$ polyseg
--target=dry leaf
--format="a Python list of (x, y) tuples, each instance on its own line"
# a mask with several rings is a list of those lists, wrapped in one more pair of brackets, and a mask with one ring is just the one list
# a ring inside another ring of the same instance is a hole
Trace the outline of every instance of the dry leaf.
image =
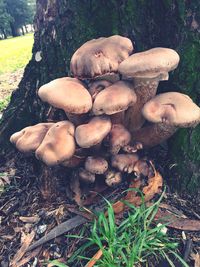
[(27, 235), (24, 241), (24, 242), (21, 247), (17, 252), (14, 257), (11, 263), (11, 266), (14, 267), (18, 267), (18, 263), (24, 255), (27, 249), (31, 243), (35, 236), (35, 232), (33, 230), (31, 233)]
[(17, 267), (20, 267), (24, 265), (30, 261), (30, 260), (38, 255), (41, 249), (41, 247), (40, 247), (36, 249), (29, 254), (29, 255), (18, 262), (17, 263)]
[(200, 220), (192, 220), (185, 218), (181, 218), (174, 215), (168, 211), (163, 211), (160, 209), (159, 209), (155, 217), (156, 220), (161, 220), (165, 223), (169, 223), (168, 224), (169, 227), (181, 230), (188, 231), (200, 231)]
[(26, 217), (20, 216), (19, 218), (22, 222), (26, 223), (30, 223), (31, 224), (39, 222), (40, 218), (38, 216), (34, 216)]
[[(129, 189), (138, 189), (142, 191), (144, 195), (144, 201), (146, 202), (152, 199), (155, 195), (155, 194), (160, 193), (163, 184), (163, 180), (161, 175), (155, 169), (152, 163), (150, 161), (151, 167), (152, 167), (154, 172), (154, 176), (152, 177), (148, 177), (148, 182), (147, 180), (148, 185), (143, 187), (143, 189), (141, 188), (142, 186), (142, 182), (140, 178), (134, 179), (130, 184)], [(130, 190), (129, 190), (127, 194), (123, 200), (124, 200), (136, 206), (140, 205), (142, 201), (140, 194), (138, 197), (137, 192), (138, 191)], [(116, 214), (121, 213), (126, 207), (126, 206), (123, 202), (119, 201), (117, 201), (114, 205), (113, 203), (113, 208)]]
[(191, 256), (194, 261), (194, 267), (200, 267), (200, 254), (198, 253), (194, 254), (196, 253), (192, 253)]
[(102, 250), (101, 249), (97, 251), (97, 252), (87, 264), (85, 267), (93, 267), (96, 263), (96, 261), (100, 259), (103, 254)]

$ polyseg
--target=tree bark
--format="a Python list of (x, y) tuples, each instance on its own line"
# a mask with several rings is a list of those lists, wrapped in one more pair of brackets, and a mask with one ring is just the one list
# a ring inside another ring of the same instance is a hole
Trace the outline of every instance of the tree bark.
[(13, 25), (15, 24), (10, 22), (10, 26), (13, 38), (14, 37), (20, 36), (19, 32), (15, 25)]
[(7, 39), (7, 35), (5, 30), (6, 29), (2, 28), (1, 29), (3, 36), (4, 39)]
[[(178, 51), (181, 57), (181, 62), (177, 70), (172, 73), (169, 81), (160, 83), (159, 92), (172, 91), (179, 91), (188, 94), (198, 104), (200, 104), (200, 82), (199, 78), (200, 60), (200, 45), (199, 41), (200, 35), (200, 2), (197, 0), (192, 1), (186, 0), (154, 0), (150, 1), (132, 0), (114, 0), (110, 1), (102, 0), (41, 0), (37, 2), (37, 11), (35, 21), (35, 38), (32, 58), (25, 70), (24, 76), (17, 90), (13, 93), (10, 104), (4, 113), (0, 126), (0, 146), (2, 154), (10, 151), (11, 147), (9, 142), (9, 138), (12, 133), (21, 129), (26, 126), (47, 120), (49, 106), (41, 102), (37, 95), (37, 91), (39, 87), (53, 79), (64, 76), (69, 75), (69, 66), (70, 58), (74, 51), (87, 40), (103, 36), (107, 36), (115, 34), (120, 34), (128, 37), (134, 42), (136, 51), (142, 51), (156, 46), (170, 47)], [(176, 184), (183, 190), (194, 190), (197, 192), (200, 182), (198, 178), (198, 166), (200, 166), (200, 147), (199, 143), (200, 129), (200, 125), (194, 129), (190, 130), (180, 130), (170, 141), (170, 150), (169, 155), (171, 159), (171, 163), (175, 163), (173, 170), (173, 177), (176, 177)], [(39, 52), (43, 58), (38, 62), (34, 56)], [(59, 117), (61, 113), (55, 113), (55, 119)]]
[(23, 26), (21, 27), (22, 35), (26, 35), (25, 34)]

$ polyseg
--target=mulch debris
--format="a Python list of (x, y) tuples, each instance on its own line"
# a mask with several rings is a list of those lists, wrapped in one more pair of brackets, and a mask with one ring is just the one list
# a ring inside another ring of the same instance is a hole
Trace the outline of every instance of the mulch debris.
[[(19, 267), (22, 266), (53, 266), (49, 261), (58, 259), (61, 262), (66, 262), (79, 246), (81, 241), (77, 239), (70, 240), (65, 234), (55, 236), (48, 241), (43, 243), (42, 246), (38, 246), (31, 250), (29, 248), (39, 239), (51, 231), (57, 226), (76, 216), (76, 218), (83, 218), (82, 222), (76, 229), (72, 228), (68, 234), (74, 234), (79, 235), (83, 228), (82, 223), (86, 226), (90, 216), (86, 209), (83, 214), (75, 203), (61, 197), (50, 203), (43, 201), (40, 194), (37, 184), (37, 177), (34, 173), (32, 166), (35, 163), (33, 157), (25, 158), (18, 152), (14, 159), (10, 160), (0, 168), (0, 229), (0, 266), (4, 267), (13, 266)], [(176, 193), (167, 191), (161, 204), (160, 208), (164, 213), (168, 212), (179, 218), (183, 221), (187, 219), (189, 224), (192, 220), (199, 224), (200, 216), (200, 211), (195, 201), (191, 196), (187, 196), (183, 199)], [(200, 267), (200, 230), (192, 229), (190, 224), (190, 230), (179, 230), (172, 226), (168, 229), (168, 233), (179, 240), (183, 245), (183, 255), (185, 259), (189, 261), (189, 266)], [(101, 192), (105, 197), (110, 198), (110, 200), (117, 201), (111, 198), (114, 195), (119, 198), (121, 193), (127, 186), (127, 184), (120, 187)], [(97, 208), (100, 203), (96, 203)], [(92, 198), (91, 202), (95, 203)], [(87, 210), (90, 210), (90, 205)]]

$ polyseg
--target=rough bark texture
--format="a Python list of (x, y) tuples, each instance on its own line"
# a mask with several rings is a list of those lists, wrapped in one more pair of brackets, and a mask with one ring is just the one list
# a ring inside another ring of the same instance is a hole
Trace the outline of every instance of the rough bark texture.
[[(199, 40), (200, 36), (200, 4), (199, 0), (190, 1), (184, 0), (154, 0), (150, 1), (138, 0), (50, 0), (41, 0), (37, 2), (37, 13), (35, 21), (35, 40), (33, 50), (33, 56), (26, 68), (24, 76), (17, 90), (13, 93), (10, 104), (2, 117), (0, 127), (0, 146), (2, 154), (10, 151), (9, 136), (14, 132), (28, 125), (31, 125), (46, 120), (49, 106), (41, 102), (37, 96), (37, 89), (43, 84), (55, 78), (64, 76), (69, 74), (69, 63), (72, 53), (82, 44), (89, 39), (116, 34), (121, 34), (130, 38), (136, 42), (138, 51), (158, 46), (169, 47), (176, 49), (179, 53), (181, 57), (181, 62), (178, 69), (171, 74), (169, 82), (161, 82), (159, 86), (159, 91), (179, 91), (190, 95), (197, 104), (200, 104), (200, 81), (199, 77), (200, 63), (200, 44)], [(171, 147), (170, 152), (172, 163), (176, 163), (176, 174), (180, 188), (185, 189), (196, 190), (200, 184), (198, 177), (198, 169), (200, 165), (200, 125), (192, 130), (180, 130), (172, 139), (170, 143)], [(42, 60), (37, 62), (35, 59), (36, 54), (40, 53)]]

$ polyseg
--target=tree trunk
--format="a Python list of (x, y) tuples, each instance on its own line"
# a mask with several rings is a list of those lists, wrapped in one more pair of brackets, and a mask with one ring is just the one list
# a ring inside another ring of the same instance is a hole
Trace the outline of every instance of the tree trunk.
[(20, 34), (14, 23), (11, 23), (10, 21), (10, 25), (12, 36), (15, 37), (20, 36)]
[(3, 36), (4, 39), (7, 39), (7, 35), (5, 30), (3, 29), (5, 28), (1, 28), (1, 29)]
[(28, 33), (28, 29), (26, 23), (24, 26), (26, 33)]
[(21, 27), (22, 35), (26, 35), (25, 34), (23, 26)]
[[(166, 82), (161, 82), (159, 88), (159, 92), (170, 91), (179, 91), (190, 95), (197, 104), (200, 104), (200, 82), (199, 78), (200, 60), (200, 45), (199, 41), (200, 35), (200, 2), (197, 0), (192, 1), (176, 0), (154, 0), (150, 1), (132, 0), (114, 0), (110, 1), (104, 0), (55, 0), (51, 1), (47, 0), (37, 1), (37, 11), (35, 21), (35, 38), (32, 58), (25, 70), (24, 76), (17, 90), (13, 93), (10, 104), (4, 114), (0, 126), (0, 146), (1, 150), (4, 154), (11, 149), (8, 139), (12, 133), (19, 130), (28, 125), (32, 125), (41, 121), (46, 121), (49, 108), (47, 104), (42, 103), (37, 96), (37, 89), (43, 84), (48, 82), (53, 79), (64, 76), (69, 75), (69, 67), (70, 57), (77, 48), (86, 41), (94, 38), (116, 34), (127, 36), (134, 42), (136, 50), (140, 51), (158, 46), (166, 47), (170, 47), (178, 51), (181, 57), (181, 62), (178, 68), (174, 73), (170, 75), (170, 80)], [(197, 190), (200, 183), (198, 176), (198, 167), (200, 163), (200, 125), (194, 129), (190, 130), (181, 130), (170, 140), (170, 152), (171, 162), (176, 164), (172, 170), (176, 170), (173, 174), (177, 179), (179, 187), (184, 190), (186, 189)], [(40, 53), (42, 58), (41, 61), (36, 61), (35, 53)]]

